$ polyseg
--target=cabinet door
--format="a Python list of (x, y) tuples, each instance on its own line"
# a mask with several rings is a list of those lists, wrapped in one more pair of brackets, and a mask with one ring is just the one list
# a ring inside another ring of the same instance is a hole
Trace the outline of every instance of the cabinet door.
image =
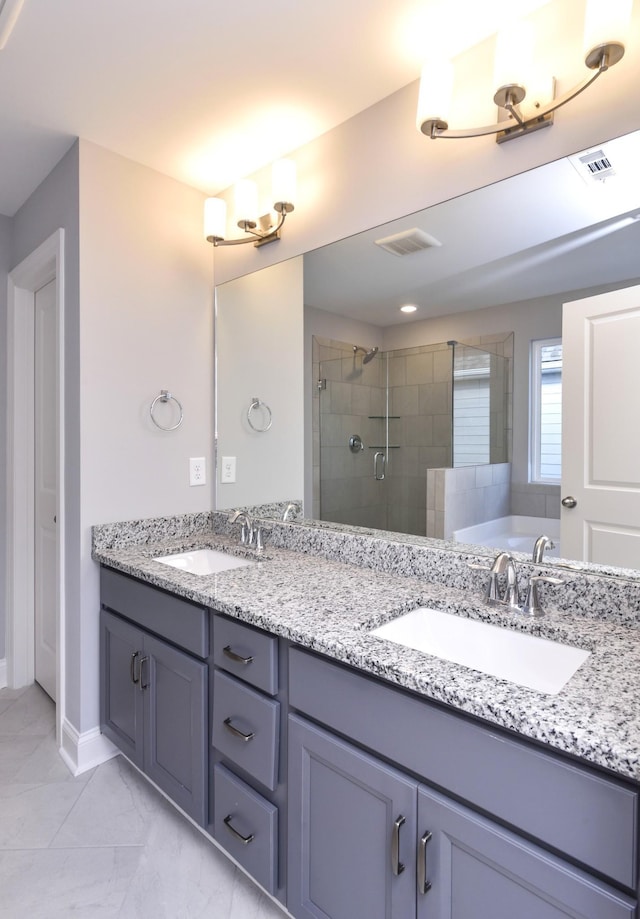
[[(419, 848), (418, 884), (424, 865), (426, 878), (432, 888), (418, 893), (418, 919), (478, 919), (485, 916), (494, 919), (626, 919), (636, 916), (635, 902), (570, 865), (475, 813), (428, 789), (420, 786), (418, 794), (418, 833), (423, 841)], [(429, 841), (424, 837), (427, 832), (432, 833)]]
[(145, 660), (141, 676), (143, 682), (146, 707), (144, 757), (144, 771), (185, 811), (201, 825), (205, 826), (207, 762), (208, 749), (207, 738), (207, 665), (157, 639), (145, 635)]
[(417, 784), (392, 768), (295, 716), (289, 717), (289, 856), (287, 909), (298, 919), (317, 917), (324, 919), (408, 919), (415, 916), (416, 887), (415, 858)]
[(143, 710), (144, 696), (140, 689), (139, 677), (140, 663), (143, 653), (143, 632), (121, 619), (102, 609), (100, 616), (101, 627), (101, 725), (103, 733), (129, 758), (141, 768), (143, 763)]

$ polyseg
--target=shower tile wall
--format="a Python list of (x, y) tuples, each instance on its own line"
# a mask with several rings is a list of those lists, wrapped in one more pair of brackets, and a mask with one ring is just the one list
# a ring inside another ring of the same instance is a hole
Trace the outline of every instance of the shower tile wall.
[[(379, 354), (365, 366), (362, 362), (362, 351), (353, 356), (353, 344), (314, 337), (312, 354), (314, 381), (326, 380), (326, 389), (313, 388), (313, 516), (324, 520), (423, 535), (427, 533), (426, 469), (450, 466), (452, 462), (452, 351), (446, 344), (429, 345)], [(505, 369), (506, 377), (494, 383), (505, 398), (491, 403), (500, 407), (491, 420), (500, 461), (510, 456), (511, 441), (512, 361), (507, 361)], [(470, 344), (507, 358), (513, 355), (513, 334), (503, 333), (469, 340)], [(389, 445), (385, 481), (376, 481), (373, 474), (373, 456), (377, 447), (383, 448), (386, 442), (386, 402), (387, 360), (389, 391)], [(362, 452), (354, 454), (349, 451), (348, 442), (351, 434), (360, 434), (365, 446)]]
[(451, 465), (452, 456), (452, 353), (448, 345), (438, 344), (391, 352), (389, 359), (389, 439), (390, 447), (388, 455), (388, 529), (418, 535), (426, 535), (426, 468)]
[[(325, 388), (314, 390), (314, 465), (314, 512), (314, 516), (330, 521), (383, 529), (387, 529), (387, 480), (376, 481), (373, 474), (373, 459), (376, 446), (384, 446), (384, 440), (380, 441), (380, 417), (386, 410), (386, 374), (384, 360), (380, 355), (364, 365), (362, 351), (354, 355), (352, 346), (341, 342), (314, 339), (313, 348), (314, 379), (323, 379)], [(362, 451), (353, 454), (349, 448), (349, 437), (358, 434), (365, 445)]]

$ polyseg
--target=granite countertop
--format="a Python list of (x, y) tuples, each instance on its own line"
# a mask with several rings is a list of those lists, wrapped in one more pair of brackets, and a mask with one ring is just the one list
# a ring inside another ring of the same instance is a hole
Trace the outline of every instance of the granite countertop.
[[(606, 619), (550, 609), (542, 620), (530, 620), (484, 605), (480, 590), (459, 589), (390, 570), (378, 570), (291, 549), (268, 547), (262, 557), (241, 548), (228, 536), (196, 531), (188, 535), (164, 535), (143, 544), (93, 548), (93, 557), (98, 562), (273, 633), (390, 682), (610, 770), (623, 777), (640, 780), (640, 692), (637, 676), (640, 671), (640, 629)], [(370, 629), (422, 604), (569, 643), (590, 651), (590, 656), (558, 695), (546, 695), (368, 634)], [(155, 556), (201, 547), (221, 548), (259, 560), (248, 566), (206, 576), (192, 575), (153, 560)]]

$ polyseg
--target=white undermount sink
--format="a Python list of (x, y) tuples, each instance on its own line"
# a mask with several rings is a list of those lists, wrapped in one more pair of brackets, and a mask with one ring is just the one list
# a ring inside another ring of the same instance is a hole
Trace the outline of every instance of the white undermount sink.
[(589, 652), (576, 647), (434, 609), (423, 607), (414, 610), (369, 632), (374, 635), (404, 646), (412, 648), (543, 693), (557, 694), (589, 656)]
[(154, 558), (154, 560), (192, 574), (201, 575), (209, 575), (254, 564), (253, 560), (234, 556), (223, 551), (207, 548), (203, 548)]

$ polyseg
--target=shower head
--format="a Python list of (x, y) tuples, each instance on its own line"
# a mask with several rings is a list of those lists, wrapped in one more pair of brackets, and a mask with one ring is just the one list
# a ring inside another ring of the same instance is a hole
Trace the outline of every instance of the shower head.
[(353, 346), (354, 355), (359, 351), (364, 352), (363, 363), (364, 365), (371, 361), (378, 351), (379, 350), (378, 345), (368, 350), (361, 346)]

